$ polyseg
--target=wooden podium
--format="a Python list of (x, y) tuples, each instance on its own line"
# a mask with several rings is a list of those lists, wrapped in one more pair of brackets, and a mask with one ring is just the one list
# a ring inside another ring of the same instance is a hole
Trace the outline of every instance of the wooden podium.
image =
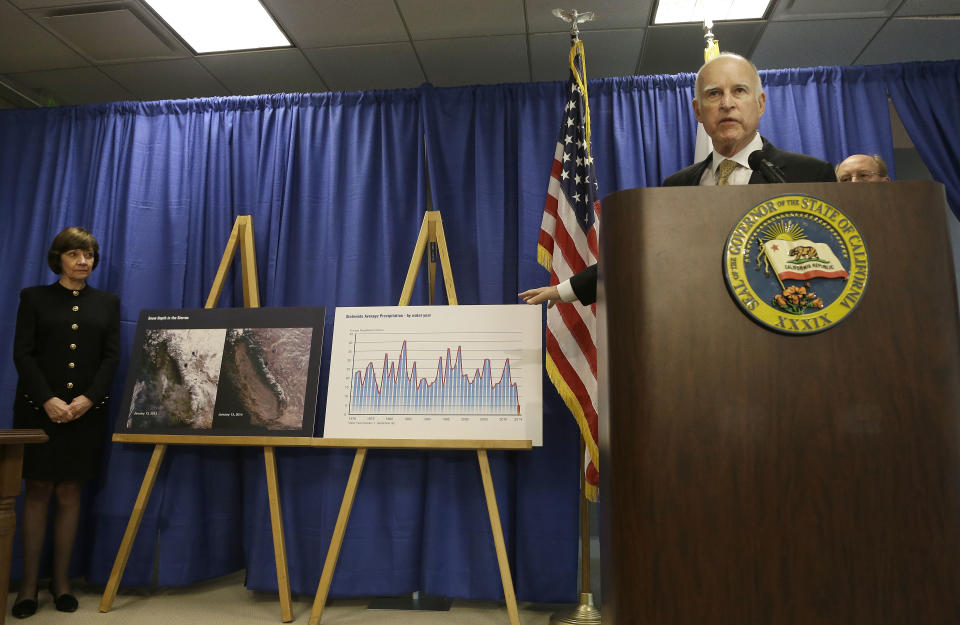
[[(948, 238), (946, 198), (941, 184), (917, 181), (897, 183), (753, 185), (725, 188), (650, 188), (618, 192), (605, 199), (599, 289), (601, 410), (599, 451), (603, 461), (600, 510), (604, 625), (686, 625), (937, 625), (960, 622), (960, 344), (956, 284)], [(856, 309), (837, 325), (819, 334), (789, 337), (762, 327), (743, 314), (726, 287), (721, 266), (726, 238), (746, 210), (784, 192), (812, 195), (836, 206), (856, 223), (870, 253), (871, 277)]]
[(2, 429), (0, 433), (0, 591), (0, 625), (4, 624), (6, 614), (13, 542), (16, 524), (15, 501), (22, 489), (22, 464), (25, 444), (46, 442), (49, 436), (41, 429)]

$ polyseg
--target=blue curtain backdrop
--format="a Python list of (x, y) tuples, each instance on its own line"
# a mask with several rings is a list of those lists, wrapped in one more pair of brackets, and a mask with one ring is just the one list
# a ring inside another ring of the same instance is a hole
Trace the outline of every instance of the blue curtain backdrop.
[(916, 63), (886, 66), (884, 74), (885, 83), (894, 106), (919, 154), (935, 180), (945, 184), (948, 201), (954, 214), (960, 219), (960, 63), (951, 61), (938, 63)]
[[(0, 353), (10, 354), (19, 288), (55, 280), (43, 261), (51, 238), (64, 225), (86, 224), (100, 240), (104, 259), (90, 283), (122, 295), (123, 351), (129, 352), (135, 321), (141, 308), (201, 307), (205, 299), (236, 215), (253, 214), (263, 306), (328, 306), (328, 333), (335, 306), (396, 304), (425, 207), (428, 179), (434, 205), (442, 212), (460, 304), (513, 304), (519, 290), (546, 280), (534, 252), (562, 110), (564, 82), (445, 89), (191, 100), (0, 112), (0, 219), (6, 250), (17, 266), (0, 277), (7, 304), (0, 309)], [(366, 464), (334, 582), (333, 596), (426, 593), (472, 598), (503, 597), (474, 454), (459, 452), (372, 452)], [(277, 588), (261, 450), (173, 446), (167, 453), (122, 584), (182, 585), (245, 567), (251, 589)], [(576, 596), (578, 471), (577, 430), (570, 415), (544, 380), (544, 446), (529, 453), (492, 453), (491, 461), (518, 598), (545, 602), (573, 600)], [(769, 98), (760, 131), (780, 147), (835, 161), (852, 152), (877, 152), (893, 162), (886, 94), (891, 67), (761, 71)], [(601, 192), (654, 184), (692, 161), (696, 128), (691, 109), (693, 74), (590, 81), (593, 139)], [(352, 459), (350, 450), (278, 450), (278, 463), (292, 590), (312, 595), (316, 587)], [(93, 486), (75, 564), (92, 583), (105, 583), (152, 450), (144, 445), (108, 445), (104, 473)], [(0, 359), (0, 402), (12, 405), (16, 375), (9, 357)], [(219, 305), (240, 306), (239, 273), (236, 269)], [(932, 89), (913, 72), (902, 72), (903, 90)], [(318, 406), (324, 406), (329, 349), (326, 344)], [(931, 144), (956, 147), (957, 135), (932, 135)], [(426, 303), (421, 279), (413, 303)], [(123, 360), (115, 388), (121, 387), (127, 360)], [(10, 425), (9, 409), (0, 424)]]
[(893, 145), (885, 87), (882, 74), (876, 66), (854, 66), (850, 67), (823, 67), (760, 71), (767, 95), (766, 112), (760, 123), (760, 132), (780, 148), (813, 155), (835, 164), (854, 153), (880, 154), (889, 165), (893, 176)]

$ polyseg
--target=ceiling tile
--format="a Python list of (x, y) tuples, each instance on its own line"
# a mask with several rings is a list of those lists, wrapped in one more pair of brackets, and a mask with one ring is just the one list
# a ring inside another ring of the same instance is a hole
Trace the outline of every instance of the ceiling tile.
[(265, 0), (265, 4), (289, 36), (302, 48), (327, 47), (408, 41), (409, 37), (393, 0), (325, 0), (322, 4), (312, 0)]
[(42, 18), (50, 30), (88, 57), (97, 62), (157, 58), (183, 57), (187, 52), (178, 45), (160, 38), (138, 15), (124, 8), (119, 9), (67, 14), (57, 14)]
[(411, 37), (415, 40), (526, 33), (522, 0), (396, 0)]
[[(865, 46), (883, 25), (885, 20), (881, 19), (800, 21), (770, 23), (765, 29), (751, 58), (760, 69), (796, 67), (807, 67), (823, 65), (845, 65), (853, 63)], [(813, 46), (808, 42), (817, 42)]]
[(134, 99), (133, 95), (95, 67), (56, 70), (18, 74), (14, 78), (42, 96), (53, 99), (57, 105), (86, 104)]
[(583, 32), (582, 34), (587, 64), (588, 78), (598, 78), (633, 75), (639, 62), (644, 40), (645, 29), (639, 29), (631, 29), (591, 32)]
[(29, 108), (43, 106), (47, 100), (47, 98), (35, 92), (26, 85), (14, 79), (9, 75), (0, 75), (0, 97), (17, 107), (25, 107)]
[(415, 46), (426, 73), (426, 80), (437, 86), (457, 86), (475, 84), (490, 84), (528, 81), (529, 75), (525, 36), (509, 36), (436, 40), (415, 42)]
[(960, 22), (952, 19), (934, 19), (894, 18), (887, 23), (855, 62), (859, 64), (875, 64), (917, 61), (932, 61), (960, 59)]
[[(569, 76), (569, 65), (568, 56), (571, 45), (570, 36), (566, 33), (532, 34), (529, 39), (532, 76), (532, 80), (536, 82), (566, 80)], [(592, 74), (593, 68), (592, 46), (587, 50), (585, 45), (588, 56), (587, 70)]]
[(103, 0), (8, 0), (13, 4), (22, 9), (80, 6), (94, 4), (103, 4)]
[(896, 17), (911, 16), (950, 15), (960, 15), (960, 4), (955, 0), (905, 0), (896, 13)]
[[(653, 0), (591, 0), (587, 5), (588, 10), (597, 14), (594, 20), (581, 25), (580, 29), (584, 33), (595, 30), (646, 27), (649, 21)], [(526, 16), (529, 32), (534, 33), (561, 32), (569, 32), (570, 25), (551, 13), (558, 4), (557, 0), (526, 0)]]
[(410, 42), (387, 44), (313, 49), (303, 51), (323, 79), (329, 89), (339, 91), (349, 91), (369, 89), (388, 89), (417, 87), (426, 80)]
[(771, 16), (771, 21), (827, 19), (882, 17), (890, 16), (902, 0), (792, 0), (788, 2), (778, 2), (776, 8)]
[[(627, 29), (623, 30), (581, 32), (585, 50), (588, 79), (632, 75), (635, 71), (642, 47), (644, 34), (644, 29)], [(532, 34), (529, 39), (532, 73), (532, 80), (539, 81), (566, 80), (569, 75), (569, 62), (570, 38), (567, 33)]]
[(145, 100), (179, 99), (230, 95), (229, 91), (222, 85), (202, 66), (195, 59), (179, 59), (175, 60), (110, 65), (102, 66), (102, 70), (122, 86), (139, 98)]
[(272, 93), (312, 92), (327, 91), (326, 86), (300, 51), (295, 49), (255, 51), (207, 55), (197, 58), (223, 84), (235, 94), (242, 95), (252, 95)]
[[(703, 63), (704, 41), (702, 27), (696, 24), (650, 26), (646, 31), (646, 39), (638, 74), (670, 74), (686, 72), (696, 72)], [(713, 29), (722, 50), (738, 53), (748, 57), (766, 22), (751, 21), (719, 22)]]
[(27, 72), (32, 71), (87, 66), (88, 62), (32, 20), (7, 2), (0, 0), (0, 73)]

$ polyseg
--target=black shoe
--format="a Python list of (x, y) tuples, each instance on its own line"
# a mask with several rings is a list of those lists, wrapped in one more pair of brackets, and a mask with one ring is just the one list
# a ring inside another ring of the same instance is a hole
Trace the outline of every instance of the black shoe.
[(75, 596), (69, 593), (64, 593), (59, 596), (55, 594), (53, 581), (51, 580), (49, 587), (50, 592), (53, 597), (56, 609), (61, 612), (75, 612), (78, 608), (78, 601)]
[(38, 607), (37, 595), (35, 594), (33, 598), (26, 598), (15, 602), (12, 608), (12, 615), (15, 617), (20, 619), (27, 618), (35, 614)]

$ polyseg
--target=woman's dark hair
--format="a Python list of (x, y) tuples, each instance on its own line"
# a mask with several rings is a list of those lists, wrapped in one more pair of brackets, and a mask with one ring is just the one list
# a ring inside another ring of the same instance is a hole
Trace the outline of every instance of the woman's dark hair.
[(99, 245), (94, 236), (87, 229), (80, 227), (66, 227), (54, 239), (48, 252), (48, 265), (55, 274), (62, 274), (61, 254), (76, 249), (94, 251), (93, 269), (99, 264)]

